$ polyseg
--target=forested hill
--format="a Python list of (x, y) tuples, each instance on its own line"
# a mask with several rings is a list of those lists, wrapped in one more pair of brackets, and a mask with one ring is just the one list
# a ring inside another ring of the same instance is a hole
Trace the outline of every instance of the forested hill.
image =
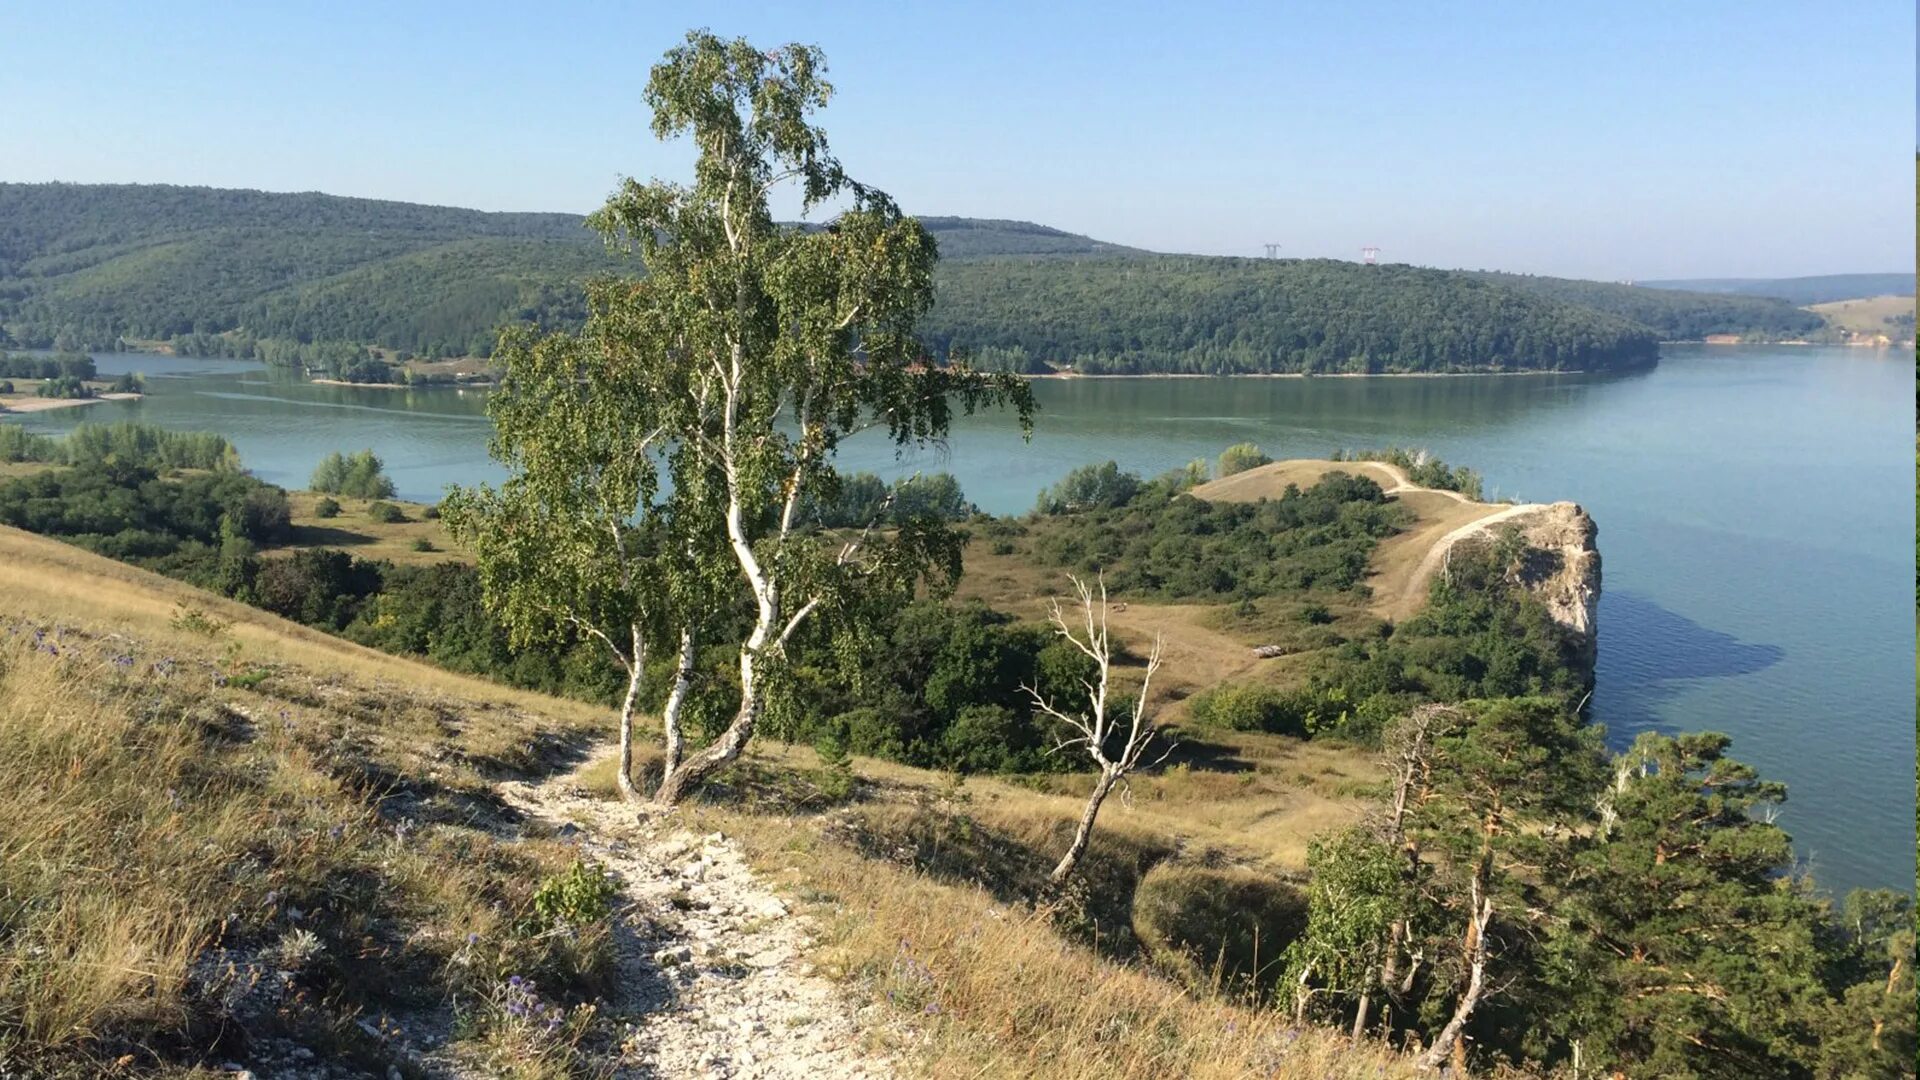
[(1916, 288), (1916, 275), (1910, 272), (1820, 275), (1788, 278), (1733, 278), (1658, 280), (1637, 282), (1647, 288), (1771, 297), (1802, 305), (1809, 305), (1881, 296), (1912, 295)]
[(1370, 373), (1540, 369), (1604, 370), (1652, 363), (1658, 340), (1646, 328), (1610, 315), (1494, 284), (1458, 272), (1324, 260), (1279, 260), (1156, 256), (1122, 260), (984, 260), (947, 265), (940, 272), (938, 302), (926, 325), (926, 337), (940, 351), (964, 345), (994, 365), (1034, 371), (1034, 360), (1071, 364), (1075, 371), (1092, 374), (1185, 373)]
[[(431, 356), (487, 353), (497, 325), (519, 319), (562, 325), (581, 317), (579, 282), (595, 273), (632, 271), (633, 263), (610, 257), (576, 214), (499, 213), (334, 196), (149, 185), (0, 184), (0, 323), (18, 345), (111, 348), (119, 339), (162, 340), (239, 331), (238, 348), (259, 340), (371, 344)], [(1667, 293), (1621, 286), (1333, 262), (1163, 256), (1025, 222), (929, 216), (943, 255), (929, 337), (942, 350), (963, 345), (994, 361), (1033, 370), (1068, 363), (1083, 371), (1430, 371), (1617, 367), (1651, 360), (1653, 341), (1727, 332), (1779, 339), (1819, 329), (1819, 319), (1776, 300)]]
[(1826, 331), (1826, 320), (1783, 299), (1751, 295), (1670, 290), (1628, 284), (1482, 271), (1475, 275), (1498, 284), (1619, 316), (1654, 330), (1663, 341), (1699, 340), (1710, 335), (1731, 334), (1758, 340), (1792, 340), (1818, 336)]

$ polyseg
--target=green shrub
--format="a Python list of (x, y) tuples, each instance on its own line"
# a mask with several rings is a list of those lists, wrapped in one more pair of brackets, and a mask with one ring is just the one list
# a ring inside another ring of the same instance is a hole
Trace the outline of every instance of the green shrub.
[(1184, 492), (1209, 481), (1212, 477), (1212, 466), (1204, 459), (1195, 458), (1182, 467), (1171, 470), (1156, 479), (1155, 483), (1164, 486), (1173, 492)]
[(412, 550), (418, 552), (431, 552), (437, 549), (430, 539), (425, 537), (415, 538), (411, 545)]
[(1010, 709), (999, 704), (974, 704), (962, 708), (942, 735), (941, 761), (946, 767), (963, 774), (984, 773), (1017, 769), (1030, 748), (1032, 728)]
[(1307, 719), (1312, 707), (1310, 696), (1298, 691), (1285, 691), (1272, 687), (1250, 684), (1228, 684), (1211, 688), (1193, 697), (1189, 706), (1191, 717), (1196, 724), (1238, 731), (1254, 731), (1303, 737), (1309, 734)]
[(1267, 996), (1284, 968), (1285, 949), (1306, 929), (1307, 899), (1293, 885), (1243, 869), (1219, 869), (1163, 863), (1146, 874), (1134, 895), (1132, 927), (1151, 963), (1197, 992), (1217, 991), (1235, 996)]
[(1423, 487), (1455, 491), (1477, 501), (1482, 497), (1482, 478), (1475, 470), (1465, 467), (1450, 467), (1439, 458), (1430, 456), (1427, 451), (1396, 447), (1389, 447), (1379, 450), (1336, 450), (1331, 457), (1337, 461), (1378, 461), (1393, 465), (1405, 471), (1412, 482)]
[(401, 523), (407, 520), (404, 511), (394, 504), (383, 501), (377, 501), (370, 504), (367, 509), (368, 516), (375, 522), (387, 524)]
[(173, 432), (152, 425), (125, 422), (113, 424), (83, 424), (61, 441), (65, 463), (76, 466), (112, 462), (123, 466), (131, 464), (156, 469), (193, 469), (234, 471), (241, 468), (237, 451), (225, 437), (209, 432)]
[(604, 920), (611, 914), (613, 901), (619, 890), (606, 871), (585, 861), (577, 861), (565, 872), (546, 879), (536, 891), (532, 899), (533, 914), (529, 917), (527, 930), (538, 933), (560, 924), (579, 926)]
[(1262, 451), (1255, 443), (1244, 442), (1228, 447), (1218, 458), (1218, 475), (1222, 478), (1272, 463), (1273, 459)]
[(174, 629), (204, 637), (213, 638), (225, 633), (231, 624), (210, 615), (200, 608), (182, 604), (176, 610), (170, 622)]
[[(1160, 483), (1145, 486), (1121, 506), (1053, 512), (1032, 520), (1030, 549), (1037, 563), (1059, 566), (1087, 575), (1103, 571), (1112, 593), (1174, 600), (1272, 596), (1311, 590), (1356, 590), (1361, 587), (1375, 542), (1394, 533), (1407, 514), (1372, 479), (1335, 472), (1305, 491), (1290, 484), (1279, 497), (1247, 502), (1214, 502), (1182, 497)], [(1041, 500), (1049, 512), (1079, 497), (1100, 500), (1101, 483), (1077, 474)]]
[(61, 443), (53, 438), (33, 433), (18, 425), (0, 423), (0, 462), (59, 462), (63, 456)]
[(369, 449), (345, 455), (336, 451), (322, 460), (310, 479), (310, 488), (315, 492), (372, 499), (391, 498), (395, 492), (394, 484), (384, 473), (382, 460)]
[(901, 724), (878, 709), (863, 707), (842, 714), (831, 721), (834, 726), (844, 732), (847, 748), (853, 752), (866, 756), (898, 761), (904, 759), (906, 753)]
[(857, 784), (846, 741), (837, 730), (831, 729), (822, 734), (815, 742), (815, 750), (821, 764), (819, 786), (822, 793), (832, 802), (843, 802), (851, 796)]
[(94, 391), (78, 378), (71, 376), (61, 376), (56, 378), (46, 380), (41, 383), (37, 391), (38, 397), (54, 399), (86, 399), (94, 396)]
[(1116, 462), (1110, 460), (1102, 464), (1084, 466), (1074, 469), (1059, 483), (1043, 492), (1038, 500), (1037, 511), (1043, 514), (1056, 515), (1091, 509), (1109, 509), (1125, 505), (1141, 490), (1141, 480), (1136, 474), (1121, 471)]
[(341, 511), (341, 505), (331, 497), (323, 497), (315, 504), (314, 511), (316, 517), (324, 519), (330, 519), (338, 516)]

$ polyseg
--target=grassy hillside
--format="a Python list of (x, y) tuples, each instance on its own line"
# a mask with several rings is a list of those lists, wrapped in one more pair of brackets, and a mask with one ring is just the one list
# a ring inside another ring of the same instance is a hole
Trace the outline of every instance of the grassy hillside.
[(1872, 339), (1883, 336), (1892, 341), (1908, 339), (1914, 335), (1916, 304), (1915, 295), (1908, 293), (1829, 302), (1811, 305), (1809, 309), (1827, 319), (1833, 327), (1857, 338)]
[[(566, 880), (576, 856), (569, 840), (518, 820), (494, 792), (498, 781), (563, 772), (607, 722), (599, 709), (508, 690), (368, 650), (62, 544), (0, 527), (0, 588), (10, 600), (0, 644), (0, 724), (10, 749), (0, 767), (0, 894), (16, 906), (0, 910), (0, 1061), (33, 1075), (182, 1077), (231, 1061), (271, 1074), (309, 1055), (376, 1075), (461, 1064), (467, 1075), (590, 1076), (621, 1058), (621, 1010), (608, 935), (650, 914), (609, 912), (559, 935), (530, 923), (541, 884)], [(684, 830), (727, 832), (820, 928), (810, 962), (878, 1010), (879, 1032), (917, 1073), (1054, 1077), (1412, 1077), (1410, 1060), (1380, 1043), (1354, 1048), (1328, 1030), (1292, 1027), (1284, 1013), (1205, 993), (1205, 971), (1191, 984), (1132, 962), (1070, 921), (1006, 901), (1031, 885), (1078, 811), (1077, 777), (1044, 788), (979, 777), (960, 786), (934, 772), (860, 759), (858, 798), (839, 808), (821, 803), (813, 751), (767, 744), (707, 799), (685, 809)], [(1228, 732), (1216, 749), (1235, 771), (1179, 770), (1141, 781), (1129, 806), (1115, 806), (1088, 859), (1094, 882), (1127, 891), (1083, 899), (1091, 913), (1127, 929), (1126, 897), (1190, 878), (1239, 881), (1257, 867), (1298, 866), (1311, 832), (1352, 819), (1374, 779), (1364, 754)], [(520, 1024), (503, 989), (510, 974), (535, 979), (546, 998), (575, 1009), (558, 1030)], [(606, 795), (611, 775), (600, 761), (578, 783)]]

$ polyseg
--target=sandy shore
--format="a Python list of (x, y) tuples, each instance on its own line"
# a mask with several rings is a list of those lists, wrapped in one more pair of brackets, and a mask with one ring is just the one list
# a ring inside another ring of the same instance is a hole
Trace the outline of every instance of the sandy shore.
[(140, 393), (122, 392), (100, 393), (93, 398), (46, 398), (18, 395), (0, 398), (0, 410), (16, 413), (28, 413), (90, 405), (103, 401), (137, 400), (144, 396)]

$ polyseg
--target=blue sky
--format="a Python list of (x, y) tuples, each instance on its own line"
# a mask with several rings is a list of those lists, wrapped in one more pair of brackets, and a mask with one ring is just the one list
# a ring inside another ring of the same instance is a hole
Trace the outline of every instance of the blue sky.
[(625, 175), (682, 175), (686, 150), (653, 142), (641, 96), (648, 66), (693, 24), (771, 44), (797, 39), (824, 47), (840, 95), (821, 118), (852, 173), (893, 193), (910, 212), (1026, 219), (1159, 250), (1251, 255), (1278, 241), (1285, 255), (1351, 257), (1371, 243), (1390, 261), (1614, 278), (1781, 275), (1907, 269), (1914, 264), (1915, 7), (1907, 1), (1637, 3), (911, 4), (409, 3), (241, 4), (14, 0), (0, 5), (0, 180), (148, 181), (305, 190), (499, 209), (589, 210)]

